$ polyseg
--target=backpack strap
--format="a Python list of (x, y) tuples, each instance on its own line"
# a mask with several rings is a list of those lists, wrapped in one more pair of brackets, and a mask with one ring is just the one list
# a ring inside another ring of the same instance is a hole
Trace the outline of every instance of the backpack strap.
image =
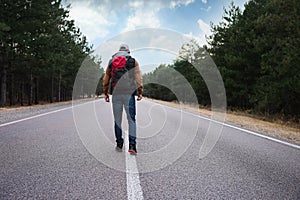
[(110, 74), (112, 71), (112, 65), (113, 55), (112, 57), (109, 61), (109, 65), (108, 66), (110, 70)]
[(135, 66), (135, 59), (130, 56), (129, 56), (126, 63), (126, 68), (128, 71), (134, 68)]

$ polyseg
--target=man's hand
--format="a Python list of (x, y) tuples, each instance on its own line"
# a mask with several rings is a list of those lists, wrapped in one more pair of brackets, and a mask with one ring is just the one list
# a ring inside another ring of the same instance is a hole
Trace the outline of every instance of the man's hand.
[(105, 100), (106, 102), (110, 102), (110, 99), (108, 94), (105, 94)]
[(140, 93), (137, 98), (137, 102), (138, 101), (142, 100), (142, 95)]

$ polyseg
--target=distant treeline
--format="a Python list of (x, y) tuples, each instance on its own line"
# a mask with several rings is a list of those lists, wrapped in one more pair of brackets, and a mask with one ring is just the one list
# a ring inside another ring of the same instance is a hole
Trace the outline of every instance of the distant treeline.
[[(223, 21), (217, 25), (211, 24), (212, 35), (207, 37), (209, 46), (199, 47), (194, 40), (189, 44), (184, 45), (181, 50), (179, 58), (171, 65), (162, 65), (152, 72), (144, 75), (144, 80), (149, 83), (154, 82), (158, 79), (165, 79), (166, 75), (164, 75), (168, 68), (174, 69), (181, 73), (190, 83), (196, 93), (199, 103), (203, 105), (211, 105), (209, 93), (203, 78), (191, 63), (198, 60), (205, 59), (203, 52), (207, 51), (206, 56), (210, 55), (217, 66), (222, 76), (226, 91), (228, 108), (247, 110), (257, 113), (268, 115), (279, 114), (299, 120), (300, 114), (300, 0), (251, 0), (246, 4), (243, 12), (232, 3), (228, 9), (224, 9)], [(166, 87), (156, 84), (145, 85), (145, 95), (151, 97), (169, 101), (176, 100), (176, 96)], [(172, 82), (171, 85), (176, 83), (176, 76), (171, 77), (167, 77)]]
[[(2, 0), (0, 4), (0, 63), (1, 77), (0, 90), (1, 97), (0, 102), (0, 106), (19, 104), (24, 104), (29, 105), (36, 104), (40, 101), (46, 101), (51, 102), (71, 99), (73, 86), (77, 71), (83, 61), (91, 51), (91, 46), (88, 45), (86, 38), (74, 24), (74, 21), (68, 19), (69, 13), (68, 8), (63, 8), (61, 4), (61, 0), (40, 0), (36, 1)], [(96, 58), (89, 58), (93, 60)]]

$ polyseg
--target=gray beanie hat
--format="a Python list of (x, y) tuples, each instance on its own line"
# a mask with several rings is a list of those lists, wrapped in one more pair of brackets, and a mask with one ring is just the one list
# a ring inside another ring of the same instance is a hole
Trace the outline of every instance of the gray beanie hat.
[(120, 51), (124, 51), (129, 53), (130, 52), (129, 47), (127, 44), (121, 44), (119, 50)]

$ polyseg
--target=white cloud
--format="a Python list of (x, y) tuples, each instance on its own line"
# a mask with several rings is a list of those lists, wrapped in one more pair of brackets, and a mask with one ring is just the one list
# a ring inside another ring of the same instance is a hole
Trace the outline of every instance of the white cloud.
[(144, 2), (142, 1), (132, 1), (134, 2), (129, 2), (129, 6), (135, 8), (139, 8), (143, 6)]
[(200, 45), (207, 44), (206, 37), (207, 36), (211, 34), (210, 25), (206, 23), (201, 19), (197, 19), (199, 20), (197, 21), (200, 31), (200, 33), (197, 38), (198, 38), (198, 41)]
[(209, 25), (202, 20), (203, 19), (198, 19), (197, 23), (198, 23), (199, 28), (200, 32), (198, 35), (195, 35), (191, 32), (190, 31), (187, 35), (186, 33), (185, 36), (191, 39), (194, 39), (201, 45), (207, 44), (206, 37), (206, 36), (211, 35), (210, 25)]
[(152, 28), (156, 28), (160, 27), (160, 21), (158, 17), (157, 18), (157, 13), (164, 7), (163, 3), (159, 1), (134, 1), (129, 3), (130, 14), (127, 19), (127, 23), (125, 29), (122, 31), (128, 31), (133, 30), (139, 28), (146, 28), (144, 27)]
[(202, 1), (205, 5), (207, 2), (207, 0), (202, 0)]
[(169, 8), (173, 9), (182, 5), (185, 5), (186, 6), (194, 2), (194, 0), (179, 0), (175, 1), (171, 1), (169, 5)]
[(133, 14), (130, 15), (127, 20), (127, 24), (125, 29), (123, 30), (126, 31), (133, 30), (137, 28), (143, 28), (147, 27), (152, 28), (156, 28), (160, 27), (160, 20), (157, 15), (159, 11), (165, 8), (169, 8), (173, 9), (182, 5), (186, 6), (194, 2), (196, 0), (186, 0), (168, 1), (156, 0), (152, 0), (150, 1), (131, 1), (129, 2), (129, 6)]
[(70, 18), (75, 20), (75, 25), (80, 28), (81, 32), (86, 36), (89, 42), (90, 42), (98, 38), (103, 38), (109, 34), (109, 27), (113, 24), (110, 22), (102, 15), (96, 10), (88, 4), (83, 4), (79, 2), (77, 2), (72, 4), (72, 6), (70, 10)]
[(210, 6), (207, 8), (199, 8), (204, 11), (208, 12), (213, 8)]
[(160, 27), (160, 22), (155, 12), (151, 11), (146, 12), (141, 10), (139, 10), (135, 12), (134, 15), (129, 16), (127, 20), (127, 25), (124, 31), (135, 30), (133, 29), (139, 28), (143, 28), (147, 27), (152, 28), (156, 28)]
[(209, 34), (210, 32), (210, 26), (203, 21), (202, 19), (198, 19), (197, 23), (198, 23), (200, 30), (205, 34)]
[[(76, 25), (80, 28), (82, 33), (88, 37), (88, 41), (92, 43), (97, 40), (98, 41), (103, 39), (110, 34), (115, 34), (116, 31), (127, 31), (139, 28), (157, 28), (161, 27), (161, 22), (158, 13), (164, 9), (174, 9), (181, 6), (186, 6), (194, 2), (196, 0), (153, 0), (149, 1), (145, 0), (129, 0), (126, 4), (122, 1), (100, 0), (102, 1), (94, 0), (89, 0), (85, 1), (77, 0), (65, 0), (65, 4), (71, 3), (70, 18), (74, 19)], [(123, 30), (119, 30), (123, 28)]]

